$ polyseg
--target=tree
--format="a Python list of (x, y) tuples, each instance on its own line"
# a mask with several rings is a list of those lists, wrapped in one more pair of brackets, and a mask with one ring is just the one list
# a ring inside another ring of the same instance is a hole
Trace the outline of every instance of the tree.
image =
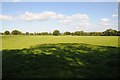
[(30, 35), (34, 35), (34, 33), (30, 33)]
[(18, 35), (22, 34), (22, 32), (18, 30), (13, 30), (11, 33), (14, 35)]
[(47, 34), (52, 35), (52, 33), (50, 32)]
[(3, 35), (2, 31), (1, 33), (0, 31), (0, 35)]
[(26, 35), (29, 35), (29, 32), (26, 32)]
[(38, 33), (38, 35), (41, 35), (41, 33)]
[(112, 36), (117, 35), (117, 31), (112, 29), (106, 29), (108, 30), (104, 31), (104, 35), (107, 36)]
[(78, 35), (79, 36), (84, 35), (84, 32), (82, 31), (76, 31), (75, 30), (74, 35)]
[(42, 32), (41, 35), (48, 35), (50, 33), (46, 32)]
[(68, 32), (64, 32), (64, 35), (70, 35), (71, 33), (67, 31)]
[(53, 35), (57, 36), (60, 35), (60, 31), (58, 30), (54, 30), (53, 33)]
[(117, 36), (118, 31), (117, 30), (113, 30), (113, 35), (116, 36)]
[(117, 36), (120, 36), (120, 31), (117, 31)]
[(11, 33), (9, 31), (5, 31), (4, 33), (5, 35), (9, 35)]

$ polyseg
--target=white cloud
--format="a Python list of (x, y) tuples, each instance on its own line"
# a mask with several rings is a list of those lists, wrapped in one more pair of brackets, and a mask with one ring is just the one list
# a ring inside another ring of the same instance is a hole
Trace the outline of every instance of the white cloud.
[(90, 19), (88, 15), (86, 14), (74, 14), (70, 16), (65, 16), (65, 18), (60, 20), (59, 22), (63, 24), (67, 24), (67, 25), (75, 23), (79, 24), (80, 23), (88, 23), (89, 19)]
[(118, 17), (118, 14), (113, 14), (112, 17)]
[(89, 20), (89, 18), (87, 14), (75, 14), (71, 16), (73, 19), (78, 19)]
[(0, 20), (12, 21), (13, 21), (14, 18), (12, 16), (4, 15), (0, 15)]
[(55, 12), (50, 11), (46, 11), (41, 13), (31, 13), (27, 11), (24, 13), (26, 14), (20, 15), (21, 20), (22, 19), (28, 21), (40, 20), (44, 20), (55, 19), (61, 19), (65, 16), (64, 15), (55, 13)]
[[(46, 11), (39, 13), (32, 13), (27, 11), (22, 15), (20, 15), (20, 18), (28, 21), (39, 20), (45, 20), (52, 19), (63, 20), (63, 23), (65, 20), (65, 22), (69, 22), (70, 20), (70, 22), (74, 20), (80, 20), (85, 21), (89, 20), (89, 18), (87, 14), (74, 14), (70, 16), (67, 16), (63, 14), (58, 14), (54, 12), (50, 11)], [(69, 21), (67, 21), (67, 20), (68, 20)]]
[(13, 2), (19, 2), (21, 0), (13, 0)]
[(111, 25), (110, 24), (110, 19), (106, 18), (102, 18), (100, 21), (100, 25), (105, 26)]
[(111, 21), (107, 18), (102, 18), (101, 21), (104, 22), (108, 22)]
[(59, 23), (67, 25), (73, 22), (71, 19), (63, 19), (59, 20)]
[(41, 21), (52, 20), (56, 20), (60, 25), (65, 26), (71, 26), (77, 30), (79, 29), (80, 30), (84, 29), (85, 27), (89, 27), (90, 26), (90, 22), (89, 21), (90, 17), (86, 14), (82, 14), (78, 13), (77, 14), (73, 14), (69, 16), (63, 14), (59, 14), (51, 11), (46, 11), (39, 13), (32, 13), (27, 11), (22, 15), (20, 15), (20, 18), (26, 21)]
[(70, 16), (64, 16), (66, 17), (60, 20), (59, 19), (59, 23), (60, 23), (67, 26), (71, 26), (76, 30), (81, 30), (81, 31), (85, 28), (90, 26), (91, 25), (89, 19), (90, 21), (90, 17), (86, 14), (82, 14), (78, 13), (80, 14), (74, 14)]
[(90, 19), (88, 15), (86, 14), (79, 14), (81, 13), (70, 15), (72, 16), (63, 15), (65, 14), (60, 14), (50, 11), (46, 11), (39, 13), (32, 13), (27, 11), (22, 15), (20, 15), (20, 18), (27, 21), (40, 21), (53, 20), (53, 19), (57, 21), (59, 21), (57, 22), (63, 25), (70, 25), (74, 26), (76, 25), (79, 26), (77, 25), (82, 26), (85, 25), (83, 26), (88, 26), (89, 22), (89, 18)]

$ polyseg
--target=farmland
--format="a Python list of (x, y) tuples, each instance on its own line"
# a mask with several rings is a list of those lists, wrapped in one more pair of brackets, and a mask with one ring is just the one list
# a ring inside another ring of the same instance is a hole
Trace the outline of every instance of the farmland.
[(2, 36), (2, 51), (3, 71), (3, 77), (12, 78), (92, 78), (98, 78), (105, 77), (110, 78), (119, 77), (118, 71), (119, 67), (119, 60), (120, 56), (118, 52), (120, 49), (118, 46), (118, 37), (112, 36)]

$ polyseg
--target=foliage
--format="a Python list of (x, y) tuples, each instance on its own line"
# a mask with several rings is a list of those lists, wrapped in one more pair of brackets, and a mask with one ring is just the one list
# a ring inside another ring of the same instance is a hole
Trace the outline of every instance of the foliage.
[(117, 31), (112, 29), (106, 29), (108, 30), (104, 31), (104, 35), (111, 36), (116, 36), (117, 35)]
[(53, 33), (53, 35), (57, 36), (60, 35), (60, 31), (58, 30), (54, 30)]
[(63, 35), (70, 35), (71, 33), (67, 31), (63, 33), (65, 34)]
[(10, 35), (10, 32), (9, 31), (5, 31), (4, 34), (6, 35)]
[(32, 33), (30, 33), (30, 35), (35, 35)]
[[(54, 36), (62, 35), (66, 35), (79, 36), (120, 36), (120, 31), (115, 30), (111, 29), (107, 29), (106, 31), (102, 32), (89, 32), (79, 31), (71, 32), (67, 31), (63, 33), (59, 33), (61, 32), (58, 30), (54, 30), (53, 33), (49, 32), (40, 32), (28, 33), (30, 32), (23, 33), (18, 30), (13, 30), (12, 33), (14, 35), (19, 35), (17, 34), (22, 35), (56, 35)], [(3, 35), (2, 32), (1, 34)], [(8, 32), (8, 34), (9, 34), (9, 33)]]
[(74, 34), (75, 35), (81, 36), (85, 34), (84, 33), (83, 31), (75, 31)]
[(18, 30), (13, 30), (11, 33), (14, 35), (18, 35), (22, 34), (22, 32)]
[(42, 32), (41, 35), (48, 35), (48, 32)]
[(26, 35), (29, 35), (31, 33), (27, 32), (26, 31)]

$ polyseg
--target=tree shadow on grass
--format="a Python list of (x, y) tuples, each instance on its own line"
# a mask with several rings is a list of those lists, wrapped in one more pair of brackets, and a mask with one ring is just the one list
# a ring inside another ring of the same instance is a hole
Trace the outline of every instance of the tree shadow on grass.
[(115, 78), (119, 77), (118, 69), (119, 67), (119, 61), (120, 55), (118, 52), (119, 49), (120, 51), (120, 48), (114, 47), (97, 46), (93, 45), (86, 44), (72, 43), (60, 43), (58, 44), (50, 44), (38, 45), (34, 47), (28, 48), (30, 49), (12, 50), (4, 50), (2, 51), (3, 71), (3, 78), (106, 78)]

